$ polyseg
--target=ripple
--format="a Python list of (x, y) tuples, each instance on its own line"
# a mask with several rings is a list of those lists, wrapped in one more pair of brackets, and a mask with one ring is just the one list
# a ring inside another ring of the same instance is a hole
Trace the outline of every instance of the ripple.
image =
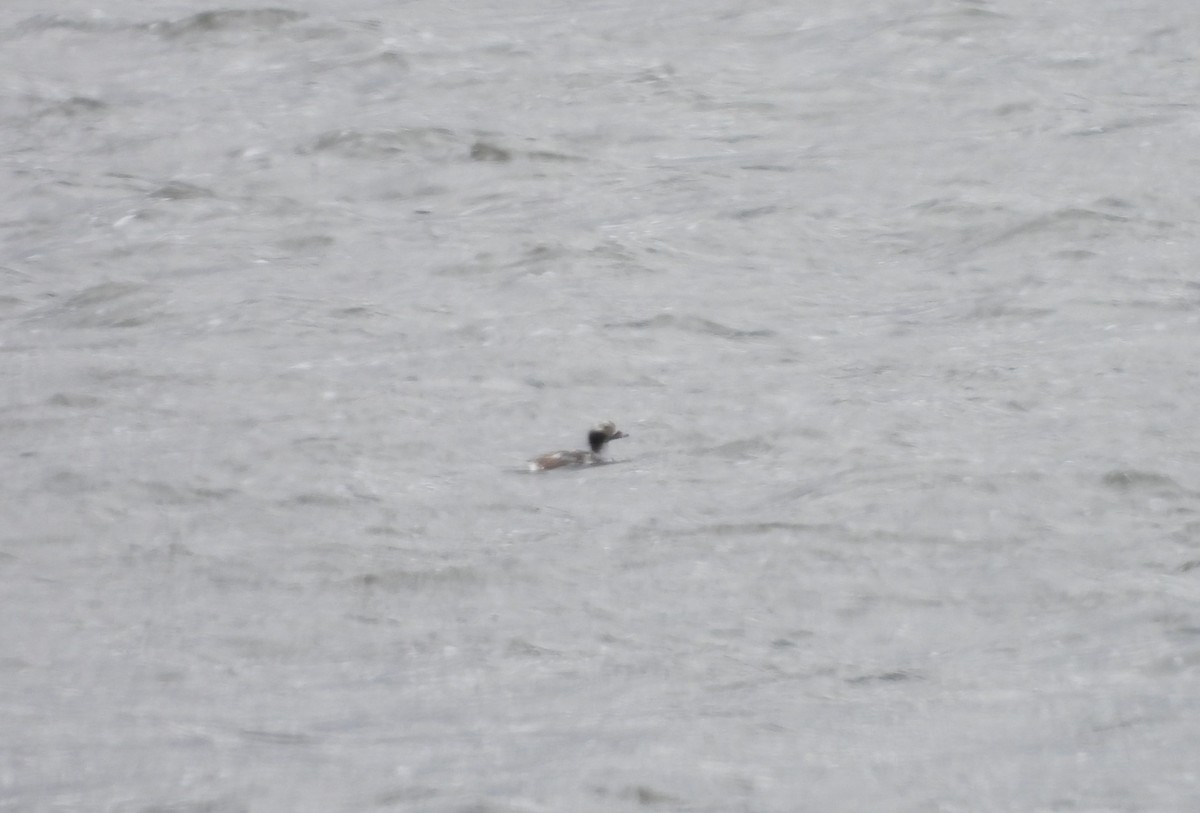
[(361, 130), (352, 128), (329, 131), (319, 135), (308, 145), (299, 149), (300, 154), (319, 153), (330, 153), (349, 158), (368, 160), (406, 155), (417, 155), (447, 160), (464, 155), (466, 151), (462, 140), (450, 129), (431, 127)]
[(478, 161), (504, 163), (512, 160), (512, 153), (508, 150), (483, 141), (477, 141), (471, 146), (469, 155), (472, 160)]
[(315, 738), (306, 734), (291, 732), (260, 730), (243, 730), (238, 733), (247, 740), (278, 745), (306, 745), (316, 742)]
[(238, 800), (230, 798), (178, 801), (150, 805), (140, 809), (139, 813), (246, 813), (249, 809), (248, 805)]
[(87, 409), (95, 408), (103, 405), (105, 401), (98, 397), (83, 393), (79, 393), (59, 392), (47, 399), (47, 405)]
[(73, 96), (66, 99), (58, 100), (41, 100), (42, 107), (36, 113), (37, 118), (60, 116), (64, 118), (74, 118), (98, 113), (107, 109), (109, 105), (95, 98), (84, 96)]
[(224, 32), (254, 32), (273, 31), (306, 18), (306, 14), (291, 10), (275, 8), (221, 10), (201, 12), (177, 21), (152, 23), (147, 29), (166, 38), (175, 38), (189, 36), (200, 36)]
[(177, 200), (214, 197), (212, 190), (206, 188), (181, 181), (171, 181), (150, 192), (149, 197), (167, 200)]
[(770, 337), (776, 335), (774, 331), (767, 329), (740, 329), (731, 327), (706, 318), (694, 316), (677, 316), (673, 314), (660, 314), (651, 318), (620, 323), (609, 323), (606, 327), (614, 328), (645, 329), (673, 329), (695, 334), (712, 336), (733, 340)]
[(158, 297), (153, 295), (149, 287), (139, 283), (107, 282), (86, 288), (60, 302), (39, 308), (26, 316), (29, 322), (46, 322), (65, 328), (87, 329), (94, 328), (129, 328), (141, 326), (157, 320), (163, 315)]
[(36, 15), (25, 20), (14, 27), (13, 33), (17, 35), (28, 33), (38, 33), (46, 31), (61, 30), (92, 32), (110, 30), (115, 27), (113, 23), (100, 19), (80, 19), (72, 18), (61, 15)]
[(485, 580), (476, 568), (460, 566), (447, 566), (422, 570), (397, 569), (365, 574), (356, 578), (354, 582), (362, 586), (394, 593), (406, 593), (422, 590), (479, 585)]
[(1119, 491), (1125, 491), (1182, 492), (1183, 490), (1179, 484), (1168, 476), (1152, 472), (1137, 470), (1114, 470), (1105, 474), (1101, 480), (1104, 485)]
[(902, 682), (919, 679), (917, 676), (902, 670), (897, 670), (880, 673), (870, 674), (847, 678), (846, 682), (853, 685), (869, 684), (874, 683), (893, 683)]

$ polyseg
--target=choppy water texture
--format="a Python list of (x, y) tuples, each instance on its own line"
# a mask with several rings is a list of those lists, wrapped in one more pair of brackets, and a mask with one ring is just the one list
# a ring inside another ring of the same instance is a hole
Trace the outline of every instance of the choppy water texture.
[[(6, 470), (0, 481), (0, 809), (190, 813), (248, 811), (1183, 811), (1200, 809), (1199, 219), (1200, 13), (1176, 0), (749, 2), (288, 2), (252, 5), (9, 0), (0, 7), (0, 424)], [(587, 426), (609, 417), (628, 432), (609, 467), (534, 475), (516, 473), (532, 454), (582, 444)]]

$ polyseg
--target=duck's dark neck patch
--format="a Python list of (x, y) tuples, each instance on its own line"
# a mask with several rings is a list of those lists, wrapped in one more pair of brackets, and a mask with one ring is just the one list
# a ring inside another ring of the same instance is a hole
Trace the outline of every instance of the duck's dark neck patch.
[(592, 453), (599, 453), (610, 437), (604, 432), (600, 430), (591, 430), (588, 435), (588, 440)]

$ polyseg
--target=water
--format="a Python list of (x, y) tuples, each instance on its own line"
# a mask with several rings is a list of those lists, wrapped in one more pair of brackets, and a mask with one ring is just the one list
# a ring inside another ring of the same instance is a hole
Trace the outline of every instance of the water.
[[(3, 521), (0, 525), (0, 809), (138, 811), (828, 811), (1193, 811), (1200, 802), (1200, 530), (1197, 227), (1197, 14), (1177, 2), (700, 3), (294, 3), (230, 7), (188, 3), (11, 3), (0, 9), (0, 345)], [(586, 427), (609, 417), (632, 436), (611, 446), (616, 464), (581, 472), (518, 473), (532, 454), (582, 444)]]

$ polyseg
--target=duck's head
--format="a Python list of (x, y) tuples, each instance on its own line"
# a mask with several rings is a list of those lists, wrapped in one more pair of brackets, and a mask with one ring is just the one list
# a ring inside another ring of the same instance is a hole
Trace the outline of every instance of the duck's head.
[(606, 421), (599, 424), (588, 432), (588, 439), (589, 445), (593, 453), (599, 453), (605, 444), (611, 440), (627, 437), (627, 435), (618, 429), (612, 421)]

